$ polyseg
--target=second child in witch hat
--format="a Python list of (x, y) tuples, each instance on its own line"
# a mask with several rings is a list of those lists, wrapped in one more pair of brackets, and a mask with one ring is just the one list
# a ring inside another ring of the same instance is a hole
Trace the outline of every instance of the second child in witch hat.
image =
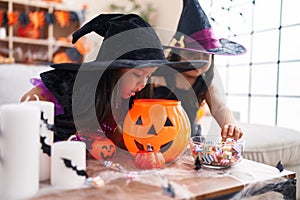
[(246, 48), (240, 44), (223, 38), (219, 39), (215, 37), (215, 36), (208, 18), (197, 0), (183, 0), (183, 7), (179, 22), (177, 28), (177, 32), (173, 37), (168, 45), (164, 46), (165, 48), (169, 48), (181, 50), (185, 50), (220, 55), (240, 55), (246, 53)]

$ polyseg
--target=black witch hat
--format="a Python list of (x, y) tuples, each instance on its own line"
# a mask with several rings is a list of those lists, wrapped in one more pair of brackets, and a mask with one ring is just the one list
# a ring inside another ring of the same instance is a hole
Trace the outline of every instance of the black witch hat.
[(203, 52), (211, 54), (228, 55), (238, 55), (246, 53), (246, 48), (239, 44), (224, 38), (218, 39), (215, 37), (211, 26), (207, 16), (199, 4), (198, 0), (183, 0), (183, 8), (180, 19), (178, 24), (177, 31), (168, 45), (163, 48), (170, 48), (175, 49), (192, 51), (199, 52)]
[(96, 70), (115, 69), (141, 67), (160, 66), (167, 65), (179, 71), (184, 71), (202, 67), (208, 62), (202, 60), (186, 62), (171, 62), (166, 59), (160, 41), (153, 28), (139, 16), (135, 14), (100, 14), (100, 15), (91, 20), (73, 34), (73, 39), (72, 43), (74, 43), (81, 37), (91, 32), (95, 32), (104, 38), (95, 61), (83, 63), (64, 63), (51, 65), (53, 68), (69, 70)]

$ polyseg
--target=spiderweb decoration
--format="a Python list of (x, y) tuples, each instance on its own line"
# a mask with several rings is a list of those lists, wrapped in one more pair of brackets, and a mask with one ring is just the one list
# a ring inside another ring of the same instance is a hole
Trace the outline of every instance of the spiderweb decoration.
[(203, 0), (199, 0), (199, 2), (205, 11), (208, 17), (215, 32), (219, 35), (236, 36), (244, 30), (246, 26), (251, 26), (250, 22), (247, 17), (251, 14), (253, 5), (255, 7), (255, 0)]

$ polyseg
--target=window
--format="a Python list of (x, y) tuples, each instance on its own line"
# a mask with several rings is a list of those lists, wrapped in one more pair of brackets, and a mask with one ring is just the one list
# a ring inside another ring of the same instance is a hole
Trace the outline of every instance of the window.
[(299, 120), (300, 106), (300, 42), (299, 38), (300, 32), (300, 25), (299, 4), (298, 0), (260, 0), (254, 1), (246, 0), (232, 1), (222, 1), (222, 4), (215, 1), (205, 8), (209, 16), (215, 19), (211, 23), (217, 37), (225, 37), (244, 45), (247, 49), (247, 53), (240, 56), (227, 56), (226, 59), (220, 58), (225, 56), (216, 56), (215, 60), (217, 68), (223, 82), (227, 104), (232, 110), (240, 113), (242, 122), (255, 123), (280, 126), (300, 130)]

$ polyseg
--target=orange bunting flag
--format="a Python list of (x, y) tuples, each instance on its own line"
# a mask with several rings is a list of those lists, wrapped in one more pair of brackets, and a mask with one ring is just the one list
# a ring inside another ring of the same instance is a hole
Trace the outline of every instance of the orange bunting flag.
[(3, 20), (3, 13), (0, 9), (0, 26), (2, 26)]
[(43, 26), (45, 22), (45, 16), (44, 12), (34, 11), (32, 12), (30, 12), (29, 15), (29, 19), (32, 24), (33, 24), (35, 29), (37, 29)]
[(61, 28), (65, 28), (64, 27), (69, 25), (70, 23), (70, 12), (60, 11), (55, 11), (54, 14), (55, 18), (57, 22), (60, 26)]
[(18, 21), (18, 17), (19, 13), (17, 12), (8, 12), (7, 14), (8, 20), (8, 24), (11, 25), (17, 24), (15, 23)]

